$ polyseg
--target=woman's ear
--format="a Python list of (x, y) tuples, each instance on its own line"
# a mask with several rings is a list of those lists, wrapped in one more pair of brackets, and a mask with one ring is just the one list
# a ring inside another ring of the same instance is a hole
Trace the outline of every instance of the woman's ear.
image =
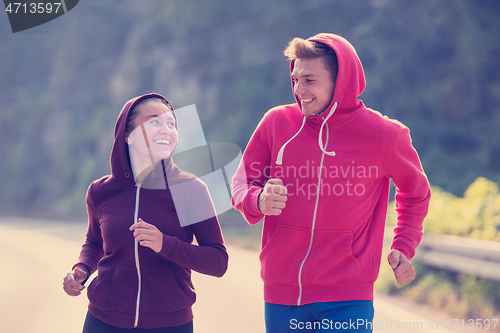
[(132, 141), (130, 133), (126, 133), (126, 135), (125, 140), (127, 144), (131, 145), (132, 143)]

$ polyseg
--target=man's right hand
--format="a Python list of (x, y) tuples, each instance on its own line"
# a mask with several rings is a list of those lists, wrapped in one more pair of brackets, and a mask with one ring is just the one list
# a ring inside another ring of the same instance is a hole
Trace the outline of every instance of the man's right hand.
[(285, 207), (287, 199), (287, 188), (283, 185), (283, 181), (280, 179), (269, 179), (263, 189), (259, 196), (258, 205), (259, 209), (263, 214), (268, 215), (280, 215)]

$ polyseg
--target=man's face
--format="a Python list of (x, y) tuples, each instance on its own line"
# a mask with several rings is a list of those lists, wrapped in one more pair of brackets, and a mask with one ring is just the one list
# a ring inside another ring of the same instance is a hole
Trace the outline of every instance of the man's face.
[(319, 57), (315, 58), (295, 59), (294, 68), (291, 75), (294, 82), (294, 94), (297, 95), (300, 101), (303, 115), (309, 116), (321, 113), (329, 106), (332, 100), (334, 92), (335, 84), (332, 79), (330, 73), (326, 68), (323, 58)]

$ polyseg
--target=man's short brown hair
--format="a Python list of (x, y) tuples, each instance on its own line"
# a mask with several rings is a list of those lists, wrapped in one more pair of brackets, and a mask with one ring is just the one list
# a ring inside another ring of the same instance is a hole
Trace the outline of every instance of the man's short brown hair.
[(284, 52), (285, 56), (287, 56), (289, 60), (292, 60), (304, 58), (312, 58), (323, 57), (326, 69), (330, 72), (333, 82), (336, 82), (338, 71), (338, 62), (336, 54), (333, 49), (326, 45), (318, 42), (305, 40), (301, 38), (294, 38), (288, 45)]

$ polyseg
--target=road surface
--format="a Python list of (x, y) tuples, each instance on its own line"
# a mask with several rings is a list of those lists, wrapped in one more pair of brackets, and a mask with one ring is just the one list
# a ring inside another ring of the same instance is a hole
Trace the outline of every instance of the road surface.
[[(62, 289), (62, 280), (77, 259), (86, 229), (85, 223), (73, 223), (51, 222), (39, 220), (13, 219), (0, 218), (0, 325), (2, 333), (73, 333), (81, 332), (87, 306), (86, 292), (78, 297), (67, 296)], [(229, 268), (225, 276), (220, 279), (193, 273), (193, 281), (199, 297), (194, 307), (196, 333), (255, 333), (264, 332), (262, 285), (259, 275), (259, 265), (257, 253), (229, 246), (230, 261)], [(402, 300), (376, 295), (374, 303), (375, 307), (374, 332), (388, 332), (423, 333), (464, 332), (473, 333), (473, 330), (446, 330), (441, 327), (447, 318), (443, 315), (417, 307)], [(436, 320), (439, 326), (436, 330)]]

